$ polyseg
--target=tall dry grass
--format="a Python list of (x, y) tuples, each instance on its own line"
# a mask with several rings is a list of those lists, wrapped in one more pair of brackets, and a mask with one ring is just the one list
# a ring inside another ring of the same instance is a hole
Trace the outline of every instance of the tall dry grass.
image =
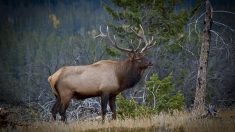
[[(128, 119), (122, 120), (120, 119), (108, 121), (108, 120), (103, 124), (99, 121), (92, 121), (70, 122), (66, 124), (59, 122), (40, 122), (34, 123), (28, 126), (20, 127), (16, 127), (15, 130), (18, 131), (41, 132), (41, 131), (50, 132), (61, 132), (72, 131), (70, 132), (79, 131), (86, 131), (91, 132), (95, 131), (120, 132), (127, 131), (125, 132), (134, 131), (140, 132), (149, 131), (156, 131), (189, 132), (231, 132), (235, 131), (235, 110), (227, 110), (225, 111), (220, 111), (217, 117), (198, 118), (192, 117), (191, 113), (185, 112), (175, 112), (172, 114), (167, 114), (161, 113), (161, 114), (146, 118), (132, 119)], [(9, 128), (4, 130), (10, 130)]]

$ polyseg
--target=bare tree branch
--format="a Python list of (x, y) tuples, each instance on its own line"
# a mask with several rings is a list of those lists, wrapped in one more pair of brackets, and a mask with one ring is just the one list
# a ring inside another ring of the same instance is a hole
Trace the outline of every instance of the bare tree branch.
[(229, 26), (220, 22), (214, 21), (212, 22), (217, 25), (221, 25), (227, 28), (233, 32), (235, 33), (235, 30)]

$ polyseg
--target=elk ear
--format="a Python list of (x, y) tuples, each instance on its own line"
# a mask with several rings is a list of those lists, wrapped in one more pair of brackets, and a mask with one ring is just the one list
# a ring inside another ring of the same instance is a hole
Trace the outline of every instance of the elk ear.
[(133, 61), (135, 57), (135, 54), (133, 53), (128, 53), (128, 56), (129, 60)]

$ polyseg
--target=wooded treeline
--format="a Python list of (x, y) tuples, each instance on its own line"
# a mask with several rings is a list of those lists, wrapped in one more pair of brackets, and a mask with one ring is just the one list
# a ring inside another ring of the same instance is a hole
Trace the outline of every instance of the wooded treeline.
[[(37, 105), (44, 113), (48, 113), (51, 106), (49, 102), (54, 100), (54, 96), (47, 81), (47, 77), (53, 73), (59, 68), (66, 65), (76, 65), (89, 64), (104, 59), (122, 60), (125, 56), (111, 48), (106, 40), (98, 39), (93, 39), (98, 33), (100, 24), (104, 27), (107, 25), (111, 26), (113, 32), (117, 34), (121, 37), (126, 36), (126, 40), (136, 42), (131, 33), (126, 35), (124, 31), (131, 27), (137, 31), (136, 27), (141, 23), (148, 34), (156, 38), (157, 44), (148, 54), (154, 63), (153, 67), (147, 71), (140, 84), (124, 93), (126, 98), (141, 96), (144, 91), (144, 81), (148, 79), (151, 74), (157, 73), (159, 78), (163, 78), (172, 72), (173, 78), (173, 82), (177, 89), (183, 93), (185, 102), (185, 108), (190, 108), (193, 103), (196, 85), (197, 68), (199, 59), (203, 21), (203, 14), (205, 10), (204, 2), (196, 1), (186, 1), (174, 3), (174, 0), (170, 1), (166, 5), (162, 0), (156, 1), (155, 6), (151, 3), (139, 1), (130, 1), (129, 5), (119, 0), (105, 1), (66, 1), (17, 1), (0, 1), (0, 92), (0, 104), (29, 105)], [(211, 103), (216, 105), (225, 106), (232, 105), (235, 100), (235, 40), (235, 26), (234, 22), (235, 18), (235, 14), (229, 12), (235, 11), (234, 0), (223, 2), (215, 0), (211, 2), (215, 11), (228, 11), (226, 12), (214, 12), (210, 51), (209, 58), (206, 101), (207, 104)], [(90, 105), (89, 98), (85, 106), (92, 106), (99, 105), (97, 99), (92, 100), (93, 104)], [(72, 105), (76, 107), (83, 105), (83, 103)], [(127, 42), (123, 42), (123, 46), (129, 46)], [(118, 16), (115, 12), (119, 12)]]

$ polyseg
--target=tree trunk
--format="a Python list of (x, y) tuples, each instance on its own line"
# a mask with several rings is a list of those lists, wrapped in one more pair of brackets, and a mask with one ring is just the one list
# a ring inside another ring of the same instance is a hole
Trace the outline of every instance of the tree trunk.
[(199, 62), (197, 79), (196, 86), (196, 90), (194, 104), (194, 108), (193, 112), (197, 115), (201, 115), (205, 113), (205, 100), (207, 80), (206, 78), (207, 74), (208, 59), (210, 46), (210, 39), (211, 35), (210, 32), (212, 21), (212, 8), (210, 3), (209, 0), (207, 0), (206, 3), (206, 11), (204, 23), (203, 35), (203, 39), (201, 49), (200, 57)]

